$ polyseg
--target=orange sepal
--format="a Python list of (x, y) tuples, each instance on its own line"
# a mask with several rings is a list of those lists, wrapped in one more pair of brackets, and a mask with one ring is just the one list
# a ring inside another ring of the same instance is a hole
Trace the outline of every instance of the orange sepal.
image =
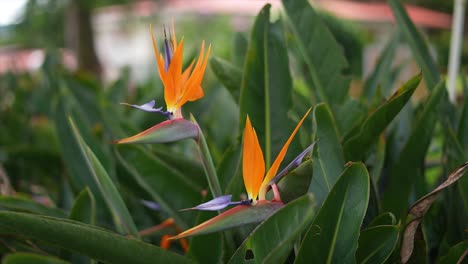
[(265, 164), (263, 154), (255, 131), (251, 124), (249, 117), (247, 115), (246, 123), (244, 131), (243, 148), (243, 177), (244, 183), (249, 199), (256, 200), (265, 172)]

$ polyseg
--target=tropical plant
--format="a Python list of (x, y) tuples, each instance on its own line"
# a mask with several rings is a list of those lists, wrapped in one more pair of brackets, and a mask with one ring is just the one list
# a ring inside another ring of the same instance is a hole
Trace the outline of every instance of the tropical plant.
[[(2, 263), (190, 263), (248, 262), (263, 263), (409, 263), (460, 263), (467, 254), (468, 178), (463, 176), (468, 168), (468, 86), (464, 83), (464, 101), (455, 107), (450, 103), (437, 65), (429, 53), (427, 45), (398, 1), (388, 0), (398, 23), (398, 31), (382, 53), (376, 67), (364, 84), (357, 99), (349, 95), (350, 80), (348, 64), (341, 46), (307, 0), (282, 1), (287, 18), (271, 22), (269, 4), (257, 14), (248, 40), (237, 34), (231, 62), (217, 57), (202, 45), (199, 57), (183, 71), (183, 40), (164, 37), (162, 55), (155, 37), (153, 43), (163, 87), (148, 85), (129, 94), (127, 74), (106, 89), (89, 76), (71, 74), (62, 69), (52, 53), (37, 75), (3, 75), (0, 93), (0, 156), (1, 168), (0, 224)], [(421, 72), (394, 90), (397, 70), (391, 68), (400, 34), (408, 44)], [(208, 64), (219, 81), (203, 91), (201, 83)], [(422, 78), (429, 95), (422, 101), (411, 101), (414, 90), (423, 89)], [(156, 102), (161, 102), (163, 89), (166, 108), (154, 108)], [(150, 113), (144, 113), (118, 104), (124, 101), (133, 107)]]

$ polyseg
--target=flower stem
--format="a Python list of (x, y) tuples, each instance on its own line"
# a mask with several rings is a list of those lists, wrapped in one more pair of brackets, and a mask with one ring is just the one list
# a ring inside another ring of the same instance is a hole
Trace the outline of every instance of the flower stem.
[(197, 142), (200, 155), (209, 186), (211, 192), (213, 197), (218, 197), (222, 195), (221, 187), (218, 179), (216, 169), (209, 150), (204, 136), (200, 128), (192, 114), (191, 117), (191, 121), (197, 125), (199, 129), (199, 137)]

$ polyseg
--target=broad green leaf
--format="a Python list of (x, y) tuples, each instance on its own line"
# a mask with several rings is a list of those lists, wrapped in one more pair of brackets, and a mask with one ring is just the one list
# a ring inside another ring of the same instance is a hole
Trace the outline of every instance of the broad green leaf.
[(395, 217), (392, 213), (388, 212), (383, 212), (385, 213), (382, 213), (376, 217), (369, 223), (368, 228), (377, 226), (388, 225), (396, 225), (397, 223), (397, 221)]
[(342, 263), (346, 262), (355, 263), (354, 257), (358, 246), (359, 233), (361, 226), (367, 207), (369, 196), (369, 176), (365, 167), (362, 163), (352, 163), (342, 174), (327, 197), (310, 227), (305, 236), (296, 257), (295, 263), (310, 263), (310, 259), (318, 263)]
[(84, 141), (72, 120), (70, 119), (70, 124), (72, 128), (74, 136), (80, 147), (80, 152), (86, 162), (82, 165), (88, 166), (104, 198), (107, 205), (112, 213), (113, 218), (117, 228), (122, 232), (133, 235), (135, 237), (139, 237), (137, 229), (130, 214), (117, 189), (113, 182), (93, 152)]
[(62, 218), (66, 218), (66, 213), (62, 210), (58, 208), (46, 206), (40, 203), (28, 198), (17, 196), (18, 197), (8, 196), (0, 196), (0, 208), (2, 208), (14, 211), (24, 212), (44, 215)]
[(398, 157), (398, 159), (389, 172), (389, 181), (383, 193), (381, 203), (383, 210), (393, 212), (398, 219), (404, 216), (405, 212), (408, 207), (408, 200), (411, 189), (417, 177), (422, 177), (421, 172), (421, 166), (423, 166), (426, 152), (432, 137), (432, 133), (437, 120), (438, 111), (438, 106), (445, 92), (445, 87), (441, 81), (431, 93), (424, 106), (424, 109), (415, 123), (408, 139)]
[(384, 48), (378, 59), (374, 69), (366, 80), (363, 86), (362, 90), (362, 94), (368, 101), (372, 100), (375, 96), (377, 91), (378, 86), (381, 85), (385, 77), (389, 72), (391, 68), (393, 62), (396, 49), (399, 43), (399, 34), (397, 33), (391, 37), (389, 41)]
[(235, 65), (223, 59), (216, 57), (210, 58), (210, 65), (213, 72), (217, 77), (220, 82), (226, 87), (234, 99), (237, 101), (239, 100), (239, 93), (241, 85), (242, 79), (242, 69)]
[(184, 175), (177, 171), (150, 152), (141, 146), (131, 145), (123, 145), (117, 147), (117, 156), (122, 164), (127, 170), (140, 187), (144, 189), (150, 196), (152, 200), (160, 205), (163, 211), (169, 214), (181, 228), (188, 228), (191, 224), (195, 216), (194, 212), (179, 212), (178, 210), (191, 207), (199, 203), (202, 199), (202, 187), (191, 181), (190, 175)]
[(302, 231), (306, 229), (312, 220), (314, 215), (314, 200), (312, 195), (308, 194), (297, 199), (286, 205), (258, 226), (247, 238), (232, 257), (229, 263), (244, 263), (247, 251), (250, 250), (254, 258), (249, 260), (252, 263), (284, 263), (293, 247), (295, 242), (299, 237)]
[(403, 34), (404, 38), (408, 44), (419, 66), (422, 70), (423, 75), (426, 83), (429, 89), (432, 90), (440, 80), (439, 73), (436, 62), (433, 59), (430, 53), (426, 42), (421, 34), (412, 22), (405, 10), (404, 6), (400, 1), (396, 0), (386, 0), (391, 8), (399, 27)]
[(142, 144), (155, 143), (165, 143), (178, 141), (184, 139), (192, 138), (193, 139), (198, 139), (200, 133), (199, 128), (196, 124), (187, 120), (181, 118), (179, 119), (167, 120), (133, 136), (115, 141), (114, 143), (119, 144), (144, 143)]
[(96, 207), (94, 195), (92, 193), (89, 188), (85, 188), (82, 192), (80, 192), (76, 198), (72, 208), (70, 212), (69, 219), (85, 223), (91, 224), (95, 224), (96, 219)]
[(361, 126), (358, 132), (345, 142), (344, 147), (345, 155), (348, 160), (362, 160), (365, 156), (367, 151), (373, 143), (375, 143), (379, 136), (401, 110), (409, 100), (421, 81), (421, 75), (417, 75), (408, 81), (398, 90), (394, 94), (391, 98), (371, 113)]
[(356, 253), (356, 257), (357, 263), (373, 263), (371, 264), (384, 263), (389, 258), (395, 248), (398, 241), (400, 228), (398, 226), (388, 225), (382, 225), (380, 226), (374, 226), (366, 229), (361, 232), (359, 239), (359, 244), (358, 249)]
[(410, 209), (408, 215), (408, 223), (405, 228), (402, 241), (401, 248), (401, 259), (403, 263), (406, 263), (410, 258), (413, 252), (414, 246), (415, 235), (417, 231), (420, 227), (420, 223), (427, 212), (440, 193), (442, 191), (454, 183), (462, 177), (468, 169), (468, 162), (466, 162), (457, 168), (448, 176), (446, 181), (441, 184), (436, 188), (432, 191), (423, 197), (418, 200)]
[(154, 263), (155, 259), (163, 263), (191, 263), (188, 259), (176, 254), (138, 240), (122, 236), (94, 226), (72, 221), (64, 221), (63, 219), (48, 217), (42, 217), (29, 214), (12, 212), (0, 212), (0, 233), (12, 235), (23, 236), (31, 239), (40, 240), (64, 249), (76, 252), (107, 263)]
[(292, 81), (289, 69), (289, 64), (285, 39), (281, 21), (277, 21), (273, 23), (269, 22), (271, 5), (267, 4), (260, 12), (257, 17), (251, 33), (251, 37), (248, 48), (241, 87), (240, 101), (239, 130), (243, 131), (247, 114), (249, 116), (256, 131), (263, 151), (267, 168), (272, 164), (272, 157), (277, 155), (286, 141), (294, 127), (292, 122), (288, 117), (288, 112), (292, 106)]
[(319, 208), (338, 179), (343, 171), (345, 163), (343, 152), (334, 118), (332, 113), (327, 105), (322, 103), (314, 107), (314, 124), (316, 128), (316, 138), (317, 142), (316, 149), (313, 153), (313, 167), (314, 175), (308, 191), (313, 193), (318, 207)]
[(446, 255), (440, 258), (436, 263), (441, 264), (464, 263), (463, 262), (459, 262), (463, 257), (466, 258), (466, 254), (468, 247), (468, 240), (465, 240), (451, 247)]
[(47, 256), (36, 254), (31, 253), (17, 252), (18, 253), (14, 253), (4, 256), (2, 259), (2, 264), (32, 264), (30, 263), (39, 264), (64, 264), (71, 263), (60, 259), (56, 257)]
[(284, 205), (283, 203), (263, 200), (256, 203), (256, 205), (239, 205), (226, 211), (221, 214), (190, 229), (172, 238), (177, 239), (192, 236), (212, 233), (214, 232), (221, 231), (240, 226), (249, 224), (258, 223), (262, 221), (270, 216)]
[(329, 30), (307, 0), (296, 0), (292, 1), (286, 0), (282, 0), (283, 4), (288, 17), (292, 25), (292, 30), (294, 35), (294, 39), (298, 46), (307, 66), (307, 76), (310, 81), (312, 91), (315, 92), (316, 101), (329, 103), (330, 105), (341, 104), (347, 96), (350, 79), (342, 74), (343, 70), (347, 68), (348, 64), (344, 55), (343, 49), (337, 42)]

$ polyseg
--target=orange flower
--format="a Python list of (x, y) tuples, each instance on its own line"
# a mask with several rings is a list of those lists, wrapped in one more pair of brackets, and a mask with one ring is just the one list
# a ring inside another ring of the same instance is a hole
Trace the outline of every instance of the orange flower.
[(201, 84), (208, 61), (209, 56), (211, 49), (211, 44), (205, 55), (205, 45), (203, 40), (199, 56), (197, 62), (194, 61), (182, 72), (183, 54), (183, 47), (184, 41), (182, 38), (178, 44), (177, 41), (174, 26), (172, 26), (171, 41), (165, 35), (165, 54), (159, 53), (158, 48), (153, 34), (151, 30), (153, 48), (158, 65), (159, 74), (164, 86), (164, 96), (167, 107), (167, 111), (173, 115), (173, 118), (182, 118), (181, 107), (188, 101), (194, 101), (203, 97), (204, 95)]
[(175, 33), (174, 27), (172, 24), (172, 32), (169, 40), (164, 29), (164, 54), (159, 52), (152, 30), (150, 25), (150, 30), (154, 52), (158, 65), (158, 70), (160, 78), (164, 86), (164, 98), (166, 103), (167, 111), (163, 111), (162, 107), (154, 108), (155, 104), (154, 100), (142, 105), (137, 105), (121, 103), (147, 112), (155, 112), (163, 115), (170, 119), (177, 119), (182, 118), (181, 107), (188, 101), (194, 101), (203, 97), (204, 95), (201, 84), (208, 61), (211, 49), (211, 44), (205, 55), (205, 44), (203, 40), (198, 59), (195, 64), (195, 60), (182, 72), (183, 54), (183, 38), (178, 44)]
[(265, 200), (265, 198), (268, 186), (270, 186), (270, 182), (275, 176), (292, 140), (305, 119), (311, 110), (310, 108), (297, 125), (295, 129), (290, 136), (283, 147), (265, 176), (265, 164), (262, 151), (254, 128), (252, 126), (249, 118), (247, 115), (246, 125), (244, 131), (243, 154), (243, 174), (244, 184), (249, 198), (254, 204), (258, 196), (259, 200)]

